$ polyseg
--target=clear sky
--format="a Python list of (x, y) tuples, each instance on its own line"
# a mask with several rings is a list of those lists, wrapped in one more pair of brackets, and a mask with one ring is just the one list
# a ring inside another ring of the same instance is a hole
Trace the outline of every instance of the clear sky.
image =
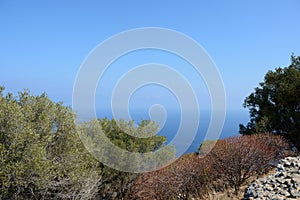
[[(181, 32), (192, 38), (205, 48), (218, 67), (226, 89), (227, 101), (227, 109), (232, 110), (241, 110), (243, 100), (263, 79), (264, 74), (269, 70), (281, 66), (288, 66), (291, 54), (300, 55), (300, 28), (299, 24), (300, 14), (300, 0), (234, 0), (219, 1), (211, 0), (192, 0), (188, 1), (170, 0), (131, 0), (125, 1), (105, 0), (53, 0), (49, 1), (31, 0), (0, 0), (0, 84), (6, 87), (7, 91), (15, 93), (27, 87), (34, 94), (47, 93), (52, 100), (65, 102), (68, 106), (72, 104), (72, 97), (73, 85), (80, 66), (91, 50), (104, 40), (120, 32), (135, 28), (150, 27), (159, 27), (171, 29)], [(119, 71), (115, 69), (111, 75)], [(159, 60), (162, 53), (156, 57)], [(127, 57), (127, 64), (131, 61)], [(107, 86), (108, 90), (113, 86)], [(142, 89), (139, 94), (143, 95)]]

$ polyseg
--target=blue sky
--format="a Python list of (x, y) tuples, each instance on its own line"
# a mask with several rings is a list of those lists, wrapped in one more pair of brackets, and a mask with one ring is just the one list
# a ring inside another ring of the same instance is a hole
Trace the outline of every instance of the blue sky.
[[(296, 0), (234, 1), (193, 0), (187, 1), (167, 0), (163, 1), (153, 0), (107, 1), (75, 1), (66, 0), (62, 1), (54, 0), (50, 1), (16, 0), (0, 0), (0, 66), (1, 72), (0, 85), (4, 85), (8, 91), (15, 93), (27, 87), (34, 94), (45, 92), (55, 101), (64, 101), (66, 105), (72, 105), (72, 97), (73, 85), (80, 66), (91, 50), (106, 39), (120, 32), (135, 28), (150, 27), (159, 27), (171, 29), (181, 32), (192, 38), (205, 48), (218, 67), (226, 89), (227, 103), (228, 110), (241, 110), (243, 100), (263, 79), (264, 74), (269, 70), (279, 66), (287, 66), (290, 62), (290, 54), (300, 55), (300, 28), (299, 24), (300, 14), (300, 1)], [(152, 94), (154, 99), (158, 97), (156, 89), (152, 87), (153, 93), (141, 90), (139, 95)], [(188, 79), (193, 79), (193, 72), (183, 69), (181, 73), (187, 73)], [(203, 86), (200, 80), (198, 87), (200, 91), (197, 95), (201, 98)], [(166, 93), (168, 100), (176, 103), (173, 97)], [(210, 104), (207, 100), (203, 100), (203, 106)], [(110, 75), (120, 71), (116, 68)], [(140, 98), (137, 92), (133, 98)], [(157, 55), (156, 59), (166, 59)], [(112, 86), (108, 85), (106, 89), (109, 91)], [(101, 90), (97, 98), (101, 99)], [(149, 61), (137, 56), (142, 61)], [(153, 99), (148, 102), (156, 103)], [(205, 97), (207, 92), (203, 91)], [(127, 65), (131, 63), (127, 60)]]

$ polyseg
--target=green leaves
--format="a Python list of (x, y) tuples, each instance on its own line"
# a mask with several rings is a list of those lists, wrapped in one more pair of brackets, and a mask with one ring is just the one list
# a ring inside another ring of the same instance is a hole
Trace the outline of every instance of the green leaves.
[(64, 106), (60, 103), (54, 103), (44, 94), (37, 96), (32, 96), (26, 91), (19, 93), (18, 97), (14, 97), (9, 93), (5, 96), (3, 96), (4, 87), (0, 87), (0, 147), (1, 151), (0, 158), (1, 162), (0, 169), (0, 198), (10, 199), (53, 198), (60, 198), (64, 197), (69, 198), (79, 195), (87, 181), (91, 183), (91, 174), (99, 174), (92, 177), (98, 181), (100, 174), (97, 170), (98, 163), (95, 159), (91, 157), (83, 146), (77, 134), (77, 127), (74, 121), (74, 115), (70, 108)]
[(300, 57), (296, 57), (292, 55), (290, 66), (283, 68), (277, 68), (273, 71), (270, 71), (265, 75), (264, 82), (260, 83), (259, 87), (255, 88), (255, 91), (246, 98), (243, 105), (249, 109), (250, 117), (250, 121), (246, 127), (240, 124), (240, 134), (249, 134), (261, 132), (271, 132), (284, 135), (297, 145), (299, 145), (300, 133), (300, 61)]
[[(137, 127), (133, 121), (127, 122), (123, 120), (118, 121), (105, 119), (95, 120), (82, 124), (75, 124), (75, 115), (70, 108), (65, 106), (61, 103), (54, 103), (44, 94), (37, 96), (30, 95), (28, 90), (20, 92), (16, 98), (10, 93), (4, 96), (4, 87), (0, 87), (0, 199), (92, 199), (99, 195), (106, 199), (115, 197), (122, 198), (131, 183), (139, 174), (118, 171), (100, 163), (89, 151), (95, 151), (98, 155), (105, 154), (106, 145), (98, 135), (104, 135), (110, 142), (127, 151), (144, 153), (154, 151), (163, 146), (167, 138), (160, 136), (156, 136), (158, 126), (151, 121), (142, 121)], [(174, 157), (176, 153), (170, 148), (159, 158), (159, 162)], [(124, 158), (122, 162), (126, 165), (135, 161)], [(139, 138), (135, 136), (145, 136), (145, 138)], [(84, 146), (82, 141), (89, 144)]]

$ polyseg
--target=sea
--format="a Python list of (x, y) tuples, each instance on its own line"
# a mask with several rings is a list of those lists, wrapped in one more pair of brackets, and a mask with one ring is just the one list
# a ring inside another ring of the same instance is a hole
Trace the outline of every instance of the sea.
[[(181, 119), (182, 121), (180, 112), (172, 112), (167, 115), (163, 124), (160, 118), (158, 124), (160, 127), (157, 135), (165, 136), (167, 139), (166, 145), (171, 144), (175, 145), (178, 153), (179, 151), (181, 156), (183, 153), (187, 153), (198, 152), (199, 145), (206, 139), (204, 138), (209, 138), (208, 131), (209, 126), (211, 122), (211, 118), (212, 112), (208, 110), (200, 112), (198, 123), (198, 127), (191, 128), (187, 127), (180, 132), (179, 130)], [(249, 120), (249, 113), (245, 110), (227, 110), (224, 123), (220, 133), (213, 133), (217, 135), (217, 138), (214, 135), (214, 139), (222, 139), (229, 137), (235, 136), (239, 135), (239, 124), (246, 124)], [(130, 112), (130, 118), (137, 124), (141, 122), (141, 120), (149, 120), (156, 121), (150, 117), (148, 113), (138, 112)], [(99, 111), (95, 114), (97, 114), (97, 118), (101, 118), (106, 117), (109, 119), (114, 118), (112, 114), (108, 112)], [(178, 142), (172, 143), (178, 134), (182, 135)], [(194, 124), (196, 119), (191, 118), (187, 120)], [(190, 138), (186, 142), (185, 138)], [(222, 124), (222, 120), (218, 123)]]

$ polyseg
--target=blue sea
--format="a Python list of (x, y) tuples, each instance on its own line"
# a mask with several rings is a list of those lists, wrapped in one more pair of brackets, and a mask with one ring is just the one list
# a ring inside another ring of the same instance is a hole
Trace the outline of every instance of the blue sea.
[[(245, 110), (227, 110), (224, 125), (219, 138), (222, 139), (227, 137), (239, 135), (239, 124), (246, 124), (249, 120), (249, 113)], [(199, 125), (194, 138), (190, 143), (189, 148), (184, 152), (186, 153), (197, 152), (200, 144), (204, 139), (206, 135), (209, 126), (211, 115), (211, 111), (201, 111), (200, 116)], [(176, 135), (179, 128), (180, 124), (181, 117), (180, 112), (173, 112), (166, 115), (165, 123), (161, 125), (158, 135), (162, 135), (167, 137), (167, 144), (171, 142)], [(137, 112), (130, 112), (131, 119), (135, 121), (138, 124), (142, 120), (146, 119), (150, 119), (149, 114), (145, 112)], [(104, 112), (102, 111), (97, 113), (97, 117), (100, 118), (106, 117), (110, 119), (114, 117), (108, 112)], [(183, 130), (183, 134), (188, 137), (193, 131), (189, 130), (189, 127)], [(176, 143), (176, 149), (180, 149), (184, 144), (184, 139), (183, 137), (182, 142)], [(196, 119), (188, 119), (192, 122)]]

